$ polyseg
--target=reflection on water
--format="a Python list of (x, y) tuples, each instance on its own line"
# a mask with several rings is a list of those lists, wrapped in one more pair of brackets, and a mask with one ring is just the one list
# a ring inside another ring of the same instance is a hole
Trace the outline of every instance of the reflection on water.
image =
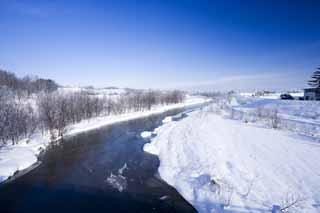
[(179, 113), (179, 111), (172, 111), (163, 114), (121, 123), (65, 139), (59, 146), (52, 147), (43, 157), (43, 162), (38, 168), (8, 184), (1, 186), (0, 191), (0, 212), (89, 212), (195, 212), (194, 208), (183, 199), (174, 189), (158, 178), (156, 174), (159, 162), (156, 156), (143, 152), (143, 145), (148, 141), (140, 136), (141, 131), (151, 131), (161, 124), (161, 120), (166, 116)]

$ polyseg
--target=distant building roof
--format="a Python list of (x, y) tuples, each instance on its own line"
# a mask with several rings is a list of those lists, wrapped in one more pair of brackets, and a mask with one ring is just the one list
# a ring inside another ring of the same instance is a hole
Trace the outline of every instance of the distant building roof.
[(308, 88), (304, 89), (304, 92), (313, 92), (320, 93), (320, 88)]

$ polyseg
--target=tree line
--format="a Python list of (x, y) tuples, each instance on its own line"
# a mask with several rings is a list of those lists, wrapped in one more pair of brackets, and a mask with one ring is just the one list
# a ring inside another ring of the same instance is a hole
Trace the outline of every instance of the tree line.
[(16, 93), (17, 89), (23, 90), (16, 85), (17, 83), (11, 83), (16, 79), (7, 73), (1, 76), (1, 85), (7, 85), (0, 87), (0, 145), (4, 145), (8, 142), (15, 143), (24, 138), (28, 138), (37, 131), (44, 133), (49, 132), (52, 141), (57, 138), (63, 136), (68, 125), (77, 123), (83, 120), (99, 116), (103, 116), (149, 110), (156, 105), (164, 105), (168, 104), (179, 103), (183, 101), (185, 97), (184, 93), (180, 91), (152, 91), (154, 90), (142, 91), (134, 90), (128, 93), (122, 94), (115, 98), (110, 98), (110, 96), (104, 96), (94, 95), (86, 91), (78, 92), (61, 92), (54, 90), (41, 89), (36, 91), (32, 97), (24, 96), (24, 98), (17, 98)]
[(14, 92), (19, 98), (22, 96), (28, 96), (35, 93), (44, 92), (52, 92), (58, 89), (58, 84), (54, 81), (50, 79), (45, 79), (36, 77), (26, 76), (21, 78), (17, 77), (14, 73), (0, 69), (0, 85), (1, 89), (6, 88)]
[(137, 92), (121, 95), (117, 98), (111, 98), (107, 96), (101, 97), (95, 95), (91, 95), (85, 92), (70, 93), (66, 94), (48, 93), (44, 93), (39, 96), (37, 100), (37, 104), (39, 111), (39, 119), (42, 123), (42, 128), (49, 131), (52, 141), (57, 137), (62, 137), (68, 125), (77, 123), (84, 120), (100, 116), (116, 115), (119, 114), (134, 112), (149, 110), (156, 105), (163, 105), (181, 103), (185, 97), (184, 93), (180, 91), (169, 91), (165, 92), (155, 91), (143, 91), (141, 92)]

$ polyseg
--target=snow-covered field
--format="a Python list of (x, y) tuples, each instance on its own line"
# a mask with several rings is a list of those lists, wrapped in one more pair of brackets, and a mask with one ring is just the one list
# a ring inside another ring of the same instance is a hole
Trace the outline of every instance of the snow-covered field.
[[(41, 151), (47, 147), (49, 143), (49, 135), (35, 134), (31, 138), (22, 140), (16, 145), (9, 145), (4, 147), (0, 149), (0, 182), (6, 180), (16, 172), (27, 168), (33, 164), (37, 162), (37, 157)], [(115, 123), (135, 119), (141, 117), (145, 117), (153, 114), (157, 114), (162, 113), (166, 111), (178, 108), (200, 104), (205, 102), (209, 100), (202, 97), (191, 96), (187, 96), (187, 97), (184, 103), (153, 107), (150, 111), (136, 112), (124, 114), (107, 116), (103, 117), (98, 117), (88, 120), (81, 121), (81, 122), (74, 125), (68, 126), (66, 131), (65, 136), (68, 136), (82, 132), (87, 131)]]
[(314, 122), (319, 124), (320, 122), (320, 102), (318, 101), (311, 101), (289, 100), (284, 100), (262, 99), (255, 99), (249, 100), (248, 99), (242, 104), (238, 104), (235, 108), (243, 110), (253, 110), (259, 108), (277, 108), (279, 114), (291, 119), (299, 119), (297, 118), (303, 119), (309, 122)]
[(67, 93), (72, 92), (86, 92), (97, 95), (103, 96), (105, 95), (110, 96), (123, 94), (127, 92), (126, 89), (113, 87), (105, 88), (94, 88), (71, 86), (67, 86), (65, 87), (61, 87), (59, 88), (59, 92), (63, 92)]
[[(269, 128), (244, 122), (219, 115), (210, 106), (190, 113), (188, 117), (179, 121), (166, 122), (154, 132), (158, 135), (152, 139), (151, 143), (144, 146), (144, 150), (159, 156), (160, 161), (159, 174), (168, 183), (173, 186), (200, 212), (217, 212), (221, 204), (225, 205), (226, 212), (270, 212), (273, 205), (279, 205), (283, 208), (294, 204), (286, 210), (292, 212), (320, 212), (320, 144), (315, 137), (308, 137), (299, 135), (294, 132)], [(243, 106), (249, 107), (264, 104), (279, 104), (281, 114), (304, 117), (309, 110), (319, 111), (320, 107), (318, 103), (290, 102), (273, 102), (256, 100)], [(238, 102), (238, 107), (242, 107)], [(311, 104), (314, 108), (310, 109)]]
[(235, 117), (242, 119), (257, 120), (258, 114), (262, 115), (273, 110), (276, 111), (278, 122), (279, 129), (280, 128), (296, 132), (296, 133), (315, 137), (320, 137), (320, 102), (318, 101), (285, 100), (273, 99), (268, 99), (253, 97), (235, 96), (231, 102), (230, 105), (236, 114)]
[(259, 92), (259, 91), (255, 93), (245, 92), (240, 93), (241, 96), (248, 97), (253, 97), (265, 99), (280, 99), (280, 95), (283, 94), (289, 94), (293, 97), (298, 99), (299, 97), (303, 97), (304, 95), (304, 93), (302, 92), (281, 92), (267, 93)]

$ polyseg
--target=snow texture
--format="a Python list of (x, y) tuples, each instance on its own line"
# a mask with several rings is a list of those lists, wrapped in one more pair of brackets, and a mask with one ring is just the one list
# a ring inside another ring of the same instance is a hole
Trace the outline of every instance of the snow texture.
[[(320, 143), (309, 137), (303, 137), (291, 132), (249, 125), (240, 121), (226, 118), (211, 111), (209, 106), (205, 108), (189, 113), (189, 116), (179, 121), (174, 121), (164, 124), (155, 130), (157, 136), (151, 140), (152, 142), (144, 146), (144, 150), (158, 156), (160, 160), (159, 174), (166, 182), (174, 187), (200, 212), (218, 212), (222, 203), (225, 207), (226, 212), (270, 212), (273, 205), (285, 206), (289, 199), (300, 201), (291, 208), (289, 212), (320, 212)], [(295, 108), (299, 103), (293, 102), (293, 107), (284, 102), (283, 107)]]

